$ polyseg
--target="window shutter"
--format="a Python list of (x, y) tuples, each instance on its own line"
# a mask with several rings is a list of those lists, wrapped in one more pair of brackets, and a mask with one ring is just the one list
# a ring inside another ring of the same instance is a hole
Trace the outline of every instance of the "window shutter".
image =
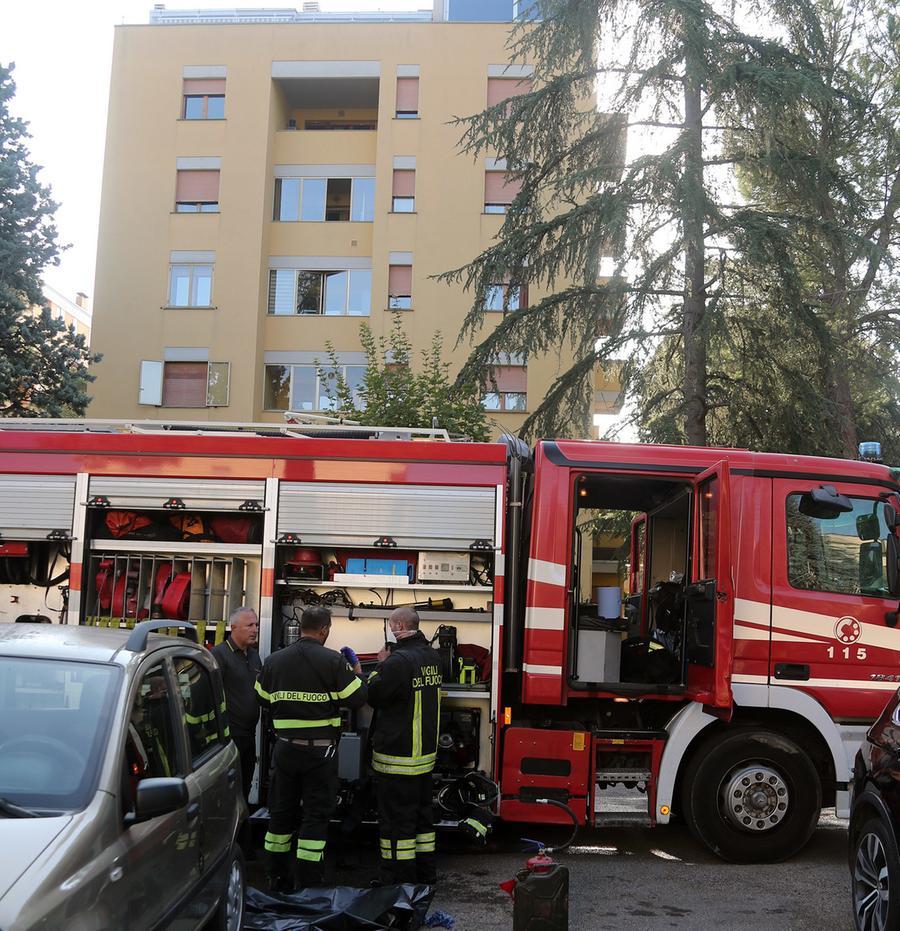
[(418, 112), (418, 107), (419, 79), (416, 77), (398, 77), (396, 80), (396, 111), (413, 112)]
[(389, 268), (389, 296), (406, 296), (411, 295), (412, 277), (412, 266), (406, 265), (391, 265)]
[(159, 406), (162, 402), (163, 366), (162, 361), (151, 361), (143, 360), (140, 366), (139, 404)]
[(165, 364), (163, 382), (162, 399), (164, 407), (180, 407), (201, 408), (206, 407), (207, 396), (208, 362), (169, 362)]
[(524, 366), (495, 366), (492, 371), (493, 377), (496, 383), (498, 391), (502, 393), (509, 392), (524, 393), (527, 389), (527, 368)]
[(487, 106), (493, 106), (513, 97), (532, 92), (532, 82), (530, 78), (517, 79), (513, 78), (488, 78), (487, 89)]
[(225, 79), (210, 79), (184, 79), (183, 84), (183, 95), (225, 95)]
[(393, 181), (392, 194), (396, 197), (415, 197), (415, 170), (401, 169), (394, 169), (393, 174)]
[(506, 172), (489, 171), (485, 172), (485, 204), (511, 204), (521, 188), (521, 180), (510, 178)]
[(177, 170), (176, 201), (181, 202), (218, 202), (219, 196), (219, 170)]

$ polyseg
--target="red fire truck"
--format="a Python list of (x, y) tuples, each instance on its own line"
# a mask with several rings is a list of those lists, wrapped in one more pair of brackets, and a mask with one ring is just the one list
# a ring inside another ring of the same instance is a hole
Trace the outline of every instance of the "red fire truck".
[[(443, 651), (444, 687), (436, 784), (482, 769), (499, 784), (498, 815), (506, 820), (555, 822), (566, 814), (534, 800), (552, 798), (568, 804), (582, 825), (661, 824), (680, 816), (709, 848), (730, 860), (773, 860), (791, 855), (806, 842), (824, 805), (848, 815), (848, 779), (856, 747), (900, 680), (899, 473), (881, 464), (733, 450), (570, 441), (467, 443), (369, 428), (7, 421), (0, 424), (0, 620), (58, 614), (61, 623), (127, 626), (148, 615), (195, 621), (209, 643), (223, 636), (230, 611), (244, 603), (259, 608), (262, 653), (281, 647), (305, 604), (328, 603), (335, 617), (331, 643), (374, 654), (383, 644), (385, 617), (398, 604), (416, 604), (425, 631)], [(623, 595), (591, 585), (592, 541), (599, 517), (632, 527)], [(361, 774), (365, 721), (348, 721), (341, 747), (341, 773), (350, 781)]]

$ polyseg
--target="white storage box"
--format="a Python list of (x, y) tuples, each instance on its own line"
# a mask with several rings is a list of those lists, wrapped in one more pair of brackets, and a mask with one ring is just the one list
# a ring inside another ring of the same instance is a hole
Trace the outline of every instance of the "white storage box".
[(621, 634), (617, 631), (612, 631), (582, 626), (586, 623), (582, 619), (578, 631), (576, 676), (580, 682), (616, 683), (620, 681), (621, 649)]

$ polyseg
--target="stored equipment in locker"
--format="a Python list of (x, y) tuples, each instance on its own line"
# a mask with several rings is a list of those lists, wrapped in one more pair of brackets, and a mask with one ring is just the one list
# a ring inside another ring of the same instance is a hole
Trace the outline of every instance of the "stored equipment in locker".
[(346, 560), (345, 573), (350, 574), (372, 576), (389, 576), (393, 577), (406, 576), (411, 583), (414, 579), (413, 567), (407, 560), (401, 559), (354, 557)]
[(420, 582), (430, 581), (445, 582), (466, 583), (470, 582), (470, 555), (465, 552), (443, 552), (423, 551), (419, 553), (418, 564), (418, 578)]

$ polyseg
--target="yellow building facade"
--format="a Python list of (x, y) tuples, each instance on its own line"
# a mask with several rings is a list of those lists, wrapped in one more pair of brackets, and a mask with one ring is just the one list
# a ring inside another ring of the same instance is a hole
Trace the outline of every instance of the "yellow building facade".
[[(365, 319), (377, 336), (389, 331), (397, 311), (418, 355), (439, 329), (454, 374), (470, 349), (454, 343), (474, 296), (432, 277), (464, 264), (493, 242), (515, 190), (498, 159), (462, 156), (457, 148), (462, 129), (450, 122), (529, 86), (530, 63), (507, 61), (512, 0), (436, 0), (434, 11), (402, 14), (323, 14), (307, 3), (303, 13), (282, 10), (169, 12), (157, 6), (148, 25), (119, 26), (115, 36), (94, 303), (93, 348), (100, 353), (89, 416), (172, 420), (281, 421), (286, 409), (328, 414), (329, 397), (317, 369), (331, 343), (348, 382), (356, 384), (364, 369), (358, 326)], [(496, 370), (498, 390), (484, 399), (497, 428), (515, 431), (565, 366), (556, 357), (512, 359)], [(494, 327), (504, 311), (504, 285), (499, 281), (485, 305), (485, 327)], [(480, 15), (499, 21), (473, 22)]]

